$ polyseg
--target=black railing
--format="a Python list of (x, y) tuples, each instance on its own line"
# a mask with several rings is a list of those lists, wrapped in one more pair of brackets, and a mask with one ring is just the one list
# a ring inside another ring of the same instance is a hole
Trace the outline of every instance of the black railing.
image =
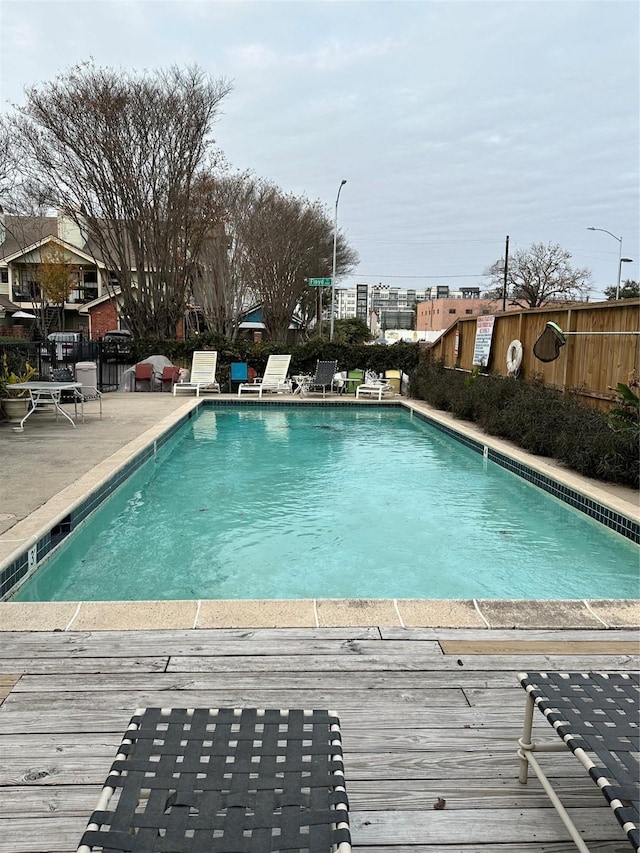
[(52, 369), (68, 367), (75, 372), (76, 364), (84, 362), (96, 363), (98, 391), (117, 391), (121, 384), (124, 371), (133, 364), (128, 342), (79, 341), (69, 342), (59, 342), (45, 341), (39, 342), (21, 341), (0, 343), (0, 370), (3, 370), (5, 355), (9, 374), (24, 375), (28, 364), (35, 369), (39, 378), (45, 380), (50, 379)]

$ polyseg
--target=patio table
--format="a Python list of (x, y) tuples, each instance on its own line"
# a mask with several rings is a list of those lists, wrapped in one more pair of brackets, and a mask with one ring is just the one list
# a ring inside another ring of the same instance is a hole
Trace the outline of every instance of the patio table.
[(45, 381), (31, 380), (26, 382), (13, 384), (12, 389), (28, 390), (30, 397), (30, 407), (18, 426), (12, 428), (16, 432), (23, 432), (26, 420), (38, 409), (53, 408), (57, 419), (59, 413), (75, 427), (73, 419), (60, 405), (62, 393), (66, 391), (72, 391), (74, 396), (75, 415), (77, 419), (77, 404), (80, 400), (82, 420), (84, 420), (83, 398), (81, 393), (82, 383), (74, 381)]
[(294, 382), (296, 385), (292, 395), (306, 396), (307, 390), (313, 378), (311, 375), (305, 375), (295, 375), (292, 377)]

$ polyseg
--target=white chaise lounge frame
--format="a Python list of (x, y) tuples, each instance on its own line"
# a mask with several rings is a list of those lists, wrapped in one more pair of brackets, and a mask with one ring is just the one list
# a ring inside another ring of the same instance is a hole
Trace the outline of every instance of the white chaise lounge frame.
[(220, 393), (220, 386), (216, 379), (217, 359), (218, 354), (217, 351), (194, 351), (192, 358), (192, 365), (189, 381), (174, 383), (172, 391), (174, 396), (181, 391), (195, 391), (197, 397), (202, 392), (215, 392)]

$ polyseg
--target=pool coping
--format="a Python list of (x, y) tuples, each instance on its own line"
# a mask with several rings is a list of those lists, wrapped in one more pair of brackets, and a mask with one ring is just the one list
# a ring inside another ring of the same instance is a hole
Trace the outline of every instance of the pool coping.
[[(256, 601), (224, 600), (105, 602), (24, 602), (0, 601), (0, 632), (24, 630), (107, 630), (179, 628), (339, 627), (362, 626), (500, 628), (640, 628), (640, 599), (536, 601), (515, 600), (371, 599), (295, 599)], [(0, 536), (0, 574), (19, 559), (31, 566), (38, 562), (39, 550), (51, 548), (56, 536), (65, 537), (68, 527), (80, 523), (112, 491), (170, 438), (205, 405), (239, 405), (238, 398), (218, 397), (214, 400), (193, 398), (100, 463)], [(419, 401), (396, 397), (385, 401), (303, 400), (287, 397), (270, 400), (243, 399), (240, 405), (279, 406), (299, 405), (401, 407), (422, 418), (468, 446), (571, 504), (575, 492), (585, 499), (578, 508), (597, 519), (603, 506), (607, 510), (609, 526), (624, 524), (628, 536), (631, 523), (636, 542), (640, 529), (640, 508), (605, 485), (601, 486), (554, 463), (531, 455)]]

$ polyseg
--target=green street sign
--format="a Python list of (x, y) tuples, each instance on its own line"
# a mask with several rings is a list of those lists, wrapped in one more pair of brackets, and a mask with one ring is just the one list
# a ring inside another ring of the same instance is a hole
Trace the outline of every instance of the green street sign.
[(331, 286), (332, 281), (331, 276), (327, 278), (312, 278), (308, 279), (308, 285), (314, 287), (327, 287)]

